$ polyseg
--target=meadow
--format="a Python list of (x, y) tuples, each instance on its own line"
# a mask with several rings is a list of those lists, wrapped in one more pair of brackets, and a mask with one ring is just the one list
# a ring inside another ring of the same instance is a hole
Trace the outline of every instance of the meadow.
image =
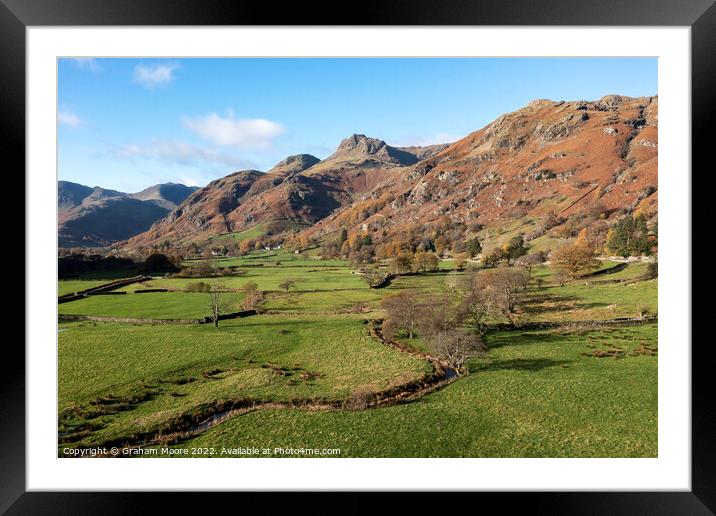
[[(657, 454), (657, 356), (632, 353), (643, 343), (656, 342), (656, 325), (621, 329), (593, 331), (575, 335), (566, 335), (559, 332), (505, 332), (488, 338), (490, 349), (489, 358), (471, 361), (471, 374), (414, 403), (362, 411), (311, 412), (303, 410), (262, 410), (241, 415), (175, 447), (180, 448), (205, 447), (230, 448), (241, 442), (249, 442), (259, 448), (273, 448), (286, 442), (309, 448), (340, 448), (342, 457), (651, 457)], [(621, 358), (586, 356), (595, 349), (618, 349), (625, 353)]]
[[(263, 407), (229, 419), (172, 446), (179, 448), (294, 445), (298, 447), (340, 447), (342, 457), (654, 457), (657, 452), (657, 323), (615, 327), (490, 332), (485, 336), (488, 352), (469, 361), (468, 374), (412, 402), (365, 410), (316, 410), (280, 407), (281, 403), (310, 400), (342, 403), (365, 391), (373, 392), (415, 382), (432, 372), (428, 361), (383, 344), (369, 333), (370, 322), (383, 316), (380, 299), (409, 287), (432, 293), (446, 292), (448, 282), (471, 272), (453, 270), (453, 262), (444, 260), (438, 272), (396, 278), (386, 289), (369, 289), (346, 261), (313, 259), (279, 250), (214, 261), (220, 267), (238, 267), (235, 274), (212, 278), (174, 278), (157, 276), (146, 282), (122, 288), (127, 294), (91, 296), (57, 306), (60, 314), (154, 318), (196, 318), (208, 315), (208, 294), (185, 291), (192, 283), (203, 281), (221, 289), (230, 306), (240, 306), (247, 282), (255, 282), (266, 295), (265, 314), (222, 321), (217, 329), (210, 325), (125, 324), (84, 321), (58, 324), (60, 448), (137, 441), (138, 436), (162, 434), (181, 418), (202, 418), (218, 405), (242, 399), (261, 403)], [(635, 262), (609, 274), (558, 284), (548, 266), (533, 267), (533, 280), (517, 304), (516, 322), (603, 320), (657, 312), (657, 280), (643, 280), (645, 264)], [(76, 291), (93, 279), (59, 280), (59, 293)], [(279, 285), (290, 278), (296, 285), (287, 292)], [(146, 288), (164, 288), (167, 292), (135, 293)], [(410, 345), (425, 350), (418, 338)]]

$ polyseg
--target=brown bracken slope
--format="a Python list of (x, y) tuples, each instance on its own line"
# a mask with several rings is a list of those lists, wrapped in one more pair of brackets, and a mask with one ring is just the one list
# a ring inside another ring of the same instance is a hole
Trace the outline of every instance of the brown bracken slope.
[[(468, 224), (478, 222), (488, 227), (525, 215), (540, 217), (549, 212), (565, 214), (597, 201), (607, 209), (644, 208), (655, 212), (657, 205), (658, 98), (652, 97), (631, 98), (610, 94), (596, 101), (563, 101), (535, 100), (522, 109), (502, 116), (483, 128), (450, 145), (404, 148), (391, 147), (382, 141), (356, 134), (344, 140), (333, 155), (322, 161), (307, 155), (291, 156), (266, 173), (251, 171), (237, 172), (197, 190), (176, 209), (149, 230), (129, 240), (126, 246), (151, 245), (167, 239), (174, 242), (201, 241), (214, 235), (247, 229), (260, 222), (279, 219), (298, 221), (308, 227), (303, 234), (318, 238), (344, 227), (353, 232), (369, 231), (380, 240), (401, 232), (408, 225), (430, 222), (444, 215)], [(566, 209), (580, 198), (576, 206)]]

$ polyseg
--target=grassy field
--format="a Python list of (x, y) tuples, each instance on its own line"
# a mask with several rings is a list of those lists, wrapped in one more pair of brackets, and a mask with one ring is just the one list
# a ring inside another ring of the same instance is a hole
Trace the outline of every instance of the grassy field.
[[(367, 411), (314, 413), (300, 410), (262, 410), (236, 417), (176, 447), (234, 447), (240, 442), (263, 448), (291, 445), (309, 448), (340, 448), (342, 457), (653, 457), (657, 454), (657, 356), (630, 354), (642, 344), (656, 343), (656, 325), (592, 332), (576, 335), (564, 335), (557, 332), (506, 332), (489, 338), (490, 351), (486, 359), (473, 361), (470, 375), (414, 403)], [(585, 356), (596, 349), (614, 349), (620, 347), (625, 352), (622, 358)]]
[(213, 243), (219, 243), (230, 240), (241, 241), (256, 238), (263, 235), (266, 229), (267, 223), (260, 223), (244, 231), (222, 234), (210, 238), (209, 241)]
[(105, 271), (91, 271), (82, 273), (72, 278), (58, 280), (58, 295), (63, 295), (73, 293), (91, 288), (120, 279), (136, 276), (139, 272), (135, 269), (123, 269), (125, 270)]
[(297, 283), (293, 289), (299, 291), (331, 290), (361, 288), (366, 285), (352, 270), (345, 267), (296, 267), (287, 265), (280, 267), (260, 267), (243, 269), (241, 274), (211, 278), (168, 278), (154, 279), (144, 284), (148, 288), (164, 288), (181, 290), (191, 283), (202, 281), (211, 285), (229, 289), (239, 289), (248, 283), (253, 282), (257, 283), (259, 289), (272, 291), (281, 290), (280, 284), (287, 280), (293, 280)]
[(76, 279), (74, 280), (62, 280), (58, 281), (58, 295), (60, 296), (74, 293), (99, 286), (112, 280), (86, 280)]
[[(138, 326), (103, 323), (75, 323), (63, 325), (64, 331), (59, 334), (59, 408), (69, 424), (101, 423), (102, 428), (86, 438), (84, 444), (120, 437), (144, 430), (209, 402), (237, 398), (268, 398), (282, 400), (319, 396), (343, 400), (360, 385), (378, 389), (414, 379), (430, 370), (427, 362), (402, 354), (370, 338), (361, 319), (354, 316), (333, 317), (329, 319), (268, 316), (226, 321), (217, 329), (207, 325), (177, 326)], [(150, 391), (152, 396), (132, 409), (94, 418), (82, 418), (84, 411), (98, 405), (91, 402), (104, 398), (120, 400), (141, 396)]]
[[(197, 293), (152, 292), (139, 294), (133, 293), (122, 295), (99, 295), (91, 296), (72, 302), (58, 305), (58, 310), (60, 314), (126, 317), (163, 319), (200, 318), (209, 314), (209, 300), (207, 294)], [(240, 304), (243, 294), (234, 293), (227, 296), (227, 301), (232, 302), (233, 311), (240, 311)]]
[[(449, 279), (465, 277), (469, 272), (451, 271), (452, 261), (443, 261), (440, 272), (396, 278), (387, 289), (370, 289), (344, 260), (317, 260), (281, 250), (213, 261), (221, 267), (238, 266), (239, 274), (214, 278), (157, 278), (121, 289), (128, 294), (96, 296), (58, 305), (59, 313), (144, 318), (196, 318), (209, 315), (209, 295), (184, 291), (199, 280), (221, 288), (237, 310), (244, 296), (240, 289), (251, 281), (267, 292), (266, 315), (223, 321), (217, 330), (210, 325), (165, 326), (83, 322), (59, 324), (59, 403), (61, 432), (75, 432), (67, 438), (72, 446), (90, 445), (155, 431), (176, 417), (203, 411), (210, 404), (240, 399), (285, 401), (318, 398), (343, 401), (360, 389), (378, 390), (419, 378), (431, 370), (428, 363), (380, 343), (369, 335), (365, 320), (381, 316), (380, 299), (408, 287), (431, 293), (447, 292)], [(657, 448), (657, 329), (655, 323), (637, 326), (586, 331), (499, 332), (487, 335), (488, 355), (470, 362), (471, 374), (413, 403), (363, 411), (314, 411), (264, 408), (230, 419), (178, 446), (341, 447), (341, 456), (412, 457), (565, 457), (655, 456)], [(654, 314), (657, 309), (657, 280), (637, 281), (646, 272), (646, 264), (634, 263), (617, 272), (558, 285), (549, 266), (532, 268), (533, 280), (517, 305), (517, 322), (604, 319), (635, 316), (643, 304)], [(60, 293), (74, 291), (96, 280), (60, 280)], [(278, 286), (289, 278), (297, 282), (288, 294)], [(170, 292), (133, 293), (144, 288), (167, 288)], [(424, 350), (418, 338), (409, 344)], [(616, 265), (605, 261), (602, 269)]]

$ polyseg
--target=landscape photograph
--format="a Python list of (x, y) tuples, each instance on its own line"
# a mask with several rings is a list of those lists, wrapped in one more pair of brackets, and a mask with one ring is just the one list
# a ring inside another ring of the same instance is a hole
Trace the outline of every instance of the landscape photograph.
[(59, 58), (57, 82), (57, 458), (658, 458), (658, 97), (657, 58), (83, 58)]

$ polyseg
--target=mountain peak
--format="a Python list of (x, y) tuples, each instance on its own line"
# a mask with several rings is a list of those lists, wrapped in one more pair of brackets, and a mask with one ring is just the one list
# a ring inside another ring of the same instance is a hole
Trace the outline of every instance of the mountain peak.
[(341, 141), (334, 155), (345, 154), (360, 154), (368, 156), (377, 154), (382, 150), (389, 146), (382, 140), (375, 138), (368, 137), (363, 134), (354, 134)]
[(317, 157), (309, 154), (299, 154), (295, 155), (289, 156), (278, 163), (267, 172), (275, 174), (299, 173), (311, 167), (320, 161)]
[(362, 134), (354, 134), (341, 141), (335, 153), (328, 157), (323, 163), (324, 165), (339, 162), (351, 162), (355, 163), (366, 162), (376, 162), (391, 166), (402, 166), (411, 165), (419, 160), (414, 155), (401, 149), (389, 146), (385, 141), (376, 138), (372, 138)]

